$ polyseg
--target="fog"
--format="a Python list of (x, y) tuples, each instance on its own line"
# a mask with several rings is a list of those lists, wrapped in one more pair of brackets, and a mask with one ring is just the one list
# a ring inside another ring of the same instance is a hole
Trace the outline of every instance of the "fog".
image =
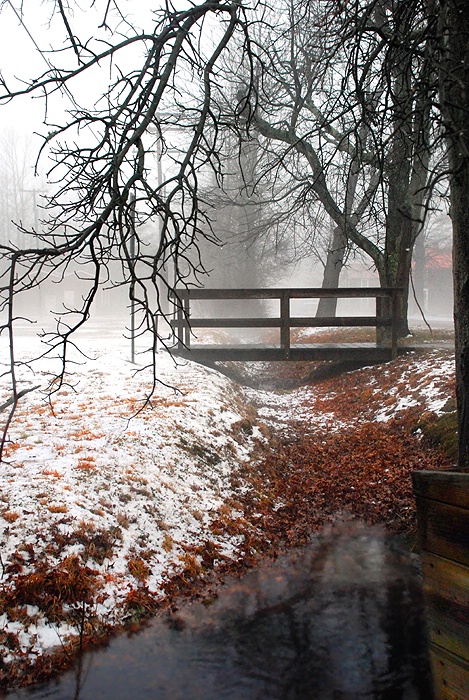
[[(226, 244), (219, 247), (212, 246), (209, 257), (210, 271), (203, 280), (204, 286), (210, 288), (321, 287), (323, 267), (314, 257), (305, 258), (289, 265), (281, 265), (281, 275), (274, 256), (270, 256), (268, 268), (276, 272), (270, 276), (265, 275), (265, 258), (250, 255), (249, 260), (243, 258), (235, 245)], [(16, 330), (21, 333), (50, 332), (56, 330), (57, 318), (65, 313), (64, 322), (78, 321), (79, 316), (70, 312), (81, 307), (90, 287), (91, 271), (84, 265), (57, 271), (33, 290), (16, 296)], [(431, 241), (425, 252), (424, 285), (418, 292), (417, 305), (412, 287), (409, 297), (409, 325), (423, 325), (424, 319), (431, 325), (452, 325), (452, 285), (451, 252), (448, 233), (448, 221), (444, 220), (442, 230), (444, 234), (439, 242)], [(115, 263), (110, 280), (105, 281), (96, 296), (88, 323), (79, 333), (107, 334), (112, 330), (127, 335), (130, 321), (129, 285), (123, 284), (119, 265)], [(192, 316), (206, 318), (245, 318), (279, 316), (279, 300), (198, 301), (191, 309)], [(354, 262), (342, 271), (340, 287), (377, 287), (379, 283), (376, 273), (361, 262)], [(337, 315), (375, 315), (375, 299), (350, 299), (338, 301)], [(225, 329), (224, 338), (234, 342), (260, 342), (270, 334), (262, 329)], [(291, 300), (291, 316), (315, 316), (318, 299)], [(26, 214), (32, 220), (37, 214), (30, 209), (34, 203), (31, 199)], [(200, 328), (194, 332), (200, 338), (205, 334)], [(169, 315), (173, 317), (175, 309), (169, 306)], [(9, 238), (15, 238), (10, 227)], [(167, 327), (164, 333), (168, 338), (169, 332)], [(213, 339), (213, 331), (207, 335)], [(164, 297), (168, 291), (161, 290)]]
[[(211, 225), (219, 246), (207, 242), (199, 235), (198, 245), (207, 274), (197, 280), (189, 278), (188, 282), (212, 288), (321, 287), (331, 224), (322, 217), (301, 223), (287, 212), (274, 211), (271, 203), (263, 201), (254, 189), (260, 152), (255, 138), (238, 149), (228, 137), (223, 142), (223, 188), (208, 168), (201, 178), (203, 198), (213, 206), (210, 212)], [(43, 231), (43, 196), (51, 192), (44, 172), (33, 175), (39, 141), (32, 133), (42, 126), (44, 104), (27, 97), (3, 106), (3, 124), (17, 125), (0, 133), (0, 243), (24, 247), (36, 246), (35, 238), (24, 231)], [(419, 237), (415, 250), (409, 305), (410, 323), (451, 323), (453, 314), (451, 252), (451, 226), (447, 216), (435, 212)], [(58, 269), (35, 289), (18, 295), (15, 304), (16, 328), (22, 332), (54, 331), (59, 317), (65, 313), (65, 322), (75, 321), (91, 286), (86, 280), (93, 273), (85, 266), (70, 266), (65, 270)], [(47, 25), (43, 8), (28, 7), (25, 16), (30, 27), (22, 26), (6, 4), (2, 11), (3, 40), (0, 60), (8, 80), (19, 80), (27, 78), (33, 64), (38, 71), (38, 51), (28, 31), (33, 28), (38, 41), (50, 43), (48, 37), (55, 27)], [(94, 300), (88, 325), (97, 335), (111, 328), (125, 330), (130, 318), (129, 288), (123, 281), (120, 265), (116, 262)], [(205, 317), (262, 317), (279, 314), (278, 302), (237, 301), (195, 305), (192, 313)], [(375, 287), (380, 283), (370, 260), (352, 251), (341, 274), (340, 287)], [(371, 315), (375, 313), (375, 302), (371, 299), (339, 300), (337, 315)], [(171, 174), (174, 162), (167, 143), (163, 155), (153, 162), (159, 183)], [(318, 300), (292, 301), (292, 316), (315, 316)], [(144, 2), (135, 21), (144, 25), (154, 4)], [(80, 29), (93, 24), (88, 13), (78, 12), (74, 19)], [(158, 223), (149, 224), (148, 240), (155, 246), (158, 242)], [(166, 303), (168, 290), (161, 288), (160, 292), (170, 316), (175, 309)], [(244, 332), (244, 338), (265, 337), (266, 333)], [(60, 100), (56, 100), (59, 112), (64, 113)], [(181, 149), (181, 135), (174, 139)], [(99, 81), (92, 88), (99, 93)], [(174, 273), (167, 269), (168, 280)], [(83, 86), (77, 88), (82, 98)], [(381, 231), (374, 235), (379, 241)]]

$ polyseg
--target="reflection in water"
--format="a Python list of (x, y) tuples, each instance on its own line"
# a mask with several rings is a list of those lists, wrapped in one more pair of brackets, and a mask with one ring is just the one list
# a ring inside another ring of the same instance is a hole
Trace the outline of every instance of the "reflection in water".
[(223, 587), (217, 599), (209, 604), (187, 605), (169, 619), (158, 619), (136, 636), (113, 639), (108, 648), (84, 655), (81, 666), (56, 681), (31, 691), (25, 690), (7, 696), (8, 700), (51, 698), (55, 700), (199, 699), (206, 700), (302, 699), (321, 700), (427, 700), (431, 698), (419, 574), (411, 557), (395, 539), (386, 538), (380, 530), (349, 524), (334, 528), (305, 550), (262, 567)]

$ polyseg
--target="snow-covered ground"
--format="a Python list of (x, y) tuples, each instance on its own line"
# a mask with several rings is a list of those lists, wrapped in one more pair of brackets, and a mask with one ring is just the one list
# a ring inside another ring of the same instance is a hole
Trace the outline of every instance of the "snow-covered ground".
[[(151, 370), (143, 369), (147, 359), (144, 354), (137, 354), (138, 366), (129, 362), (129, 343), (117, 333), (110, 333), (101, 341), (84, 336), (81, 346), (89, 359), (76, 353), (68, 383), (48, 402), (43, 392), (57, 366), (43, 359), (32, 374), (25, 365), (20, 371), (20, 388), (41, 386), (23, 397), (11, 428), (1, 469), (0, 492), (0, 670), (22, 658), (30, 661), (77, 636), (86, 617), (90, 632), (128, 620), (141, 602), (140, 592), (164, 596), (162, 586), (177, 569), (199, 565), (191, 546), (206, 545), (219, 557), (236, 557), (239, 535), (216, 534), (209, 523), (221, 513), (230, 515), (230, 495), (248, 487), (239, 475), (239, 465), (254, 458), (254, 447), (266, 439), (265, 425), (283, 430), (293, 419), (330, 427), (335, 420), (332, 409), (318, 408), (316, 392), (309, 386), (290, 392), (266, 392), (244, 389), (218, 372), (185, 361), (174, 362), (165, 352), (158, 353), (158, 384), (152, 400), (138, 413), (152, 384)], [(453, 373), (452, 361), (429, 354), (426, 360), (390, 364), (388, 386), (373, 382), (372, 373), (365, 376), (371, 404), (379, 407), (373, 420), (383, 420), (424, 398), (427, 410), (440, 411), (448, 397), (448, 379)], [(18, 338), (17, 359), (26, 359), (35, 353), (33, 336)], [(0, 404), (10, 397), (6, 376), (0, 384)], [(343, 387), (328, 388), (331, 406), (335, 390), (343, 403)], [(5, 340), (0, 357), (6, 368), (7, 349)]]
[[(366, 420), (385, 421), (399, 413), (413, 407), (424, 405), (425, 410), (438, 415), (444, 408), (451, 393), (450, 386), (454, 379), (454, 359), (451, 355), (445, 356), (439, 350), (428, 351), (424, 357), (411, 355), (402, 357), (392, 363), (355, 370), (353, 377), (366, 388), (368, 396), (369, 413), (364, 412), (363, 416)], [(350, 416), (346, 421), (339, 419), (337, 411), (332, 412), (324, 411), (324, 407), (319, 408), (316, 404), (317, 398), (324, 398), (324, 389), (315, 390), (308, 384), (293, 391), (281, 392), (245, 389), (246, 394), (257, 408), (258, 418), (270, 426), (276, 426), (287, 433), (292, 421), (301, 421), (308, 425), (313, 419), (315, 429), (339, 430), (350, 425)], [(347, 374), (343, 374), (341, 378), (332, 379), (326, 386), (325, 391), (329, 402), (347, 403), (346, 392)], [(353, 424), (357, 423), (357, 414), (352, 417)], [(250, 367), (246, 367), (246, 373), (249, 374)], [(256, 363), (244, 363), (251, 366)], [(252, 375), (257, 370), (252, 368)]]
[[(143, 585), (151, 592), (158, 592), (165, 577), (187, 557), (184, 547), (211, 539), (219, 548), (220, 555), (230, 556), (234, 542), (208, 532), (207, 524), (232, 491), (232, 475), (237, 465), (248, 458), (254, 440), (263, 438), (256, 426), (251, 424), (252, 410), (242, 390), (223, 375), (193, 363), (173, 361), (164, 351), (158, 354), (158, 373), (161, 380), (150, 403), (135, 416), (151, 386), (151, 370), (138, 371), (129, 361), (129, 343), (118, 336), (101, 341), (87, 340), (81, 345), (91, 359), (87, 360), (77, 354), (70, 381), (49, 403), (38, 389), (22, 399), (9, 433), (0, 482), (0, 572), (4, 589), (37, 569), (57, 571), (63, 566), (69, 574), (74, 561), (90, 567), (101, 576), (94, 616), (109, 624), (121, 621), (129, 593)], [(6, 604), (0, 617), (0, 653), (8, 664), (20, 650), (32, 658), (77, 633), (77, 629), (59, 614), (55, 624), (37, 606), (27, 605), (21, 620)], [(43, 360), (36, 366), (34, 376), (24, 367), (20, 389), (34, 384), (46, 388), (54, 365)], [(21, 337), (17, 342), (17, 359), (31, 357), (35, 340)], [(8, 398), (8, 385), (3, 379), (2, 401)], [(139, 365), (145, 365), (145, 355), (137, 355)], [(6, 362), (6, 346), (2, 347), (2, 360)]]

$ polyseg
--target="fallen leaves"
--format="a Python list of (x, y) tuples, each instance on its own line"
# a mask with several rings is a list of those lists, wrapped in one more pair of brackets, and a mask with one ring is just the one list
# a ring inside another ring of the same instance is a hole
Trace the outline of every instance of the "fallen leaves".
[(98, 572), (82, 564), (78, 556), (69, 556), (53, 568), (48, 562), (38, 562), (34, 572), (25, 574), (19, 573), (14, 580), (14, 585), (4, 590), (0, 599), (0, 613), (8, 612), (12, 609), (16, 609), (16, 617), (21, 606), (34, 605), (40, 610), (46, 613), (49, 620), (56, 622), (68, 619), (75, 606), (90, 602), (94, 593), (100, 586)]
[[(65, 451), (64, 431), (73, 444), (73, 471), (67, 470), (66, 460), (59, 461), (60, 469), (49, 468), (38, 473), (45, 482), (33, 496), (52, 512), (64, 516), (36, 533), (35, 547), (23, 544), (9, 559), (9, 582), (0, 598), (0, 610), (11, 620), (33, 625), (33, 615), (84, 626), (81, 641), (86, 644), (106, 632), (107, 618), (98, 619), (97, 610), (103, 606), (123, 623), (136, 623), (163, 605), (174, 605), (180, 598), (198, 595), (229, 573), (241, 572), (256, 564), (261, 557), (308, 542), (326, 523), (343, 518), (385, 524), (392, 532), (414, 532), (415, 512), (410, 473), (415, 469), (438, 469), (450, 464), (436, 446), (428, 444), (420, 430), (423, 416), (427, 425), (435, 421), (434, 402), (443, 405), (454, 393), (454, 377), (448, 369), (449, 356), (428, 353), (399, 359), (392, 363), (331, 376), (330, 367), (320, 382), (309, 363), (283, 363), (259, 369), (279, 386), (294, 386), (309, 376), (310, 383), (291, 394), (278, 394), (289, 423), (272, 420), (261, 423), (252, 404), (241, 405), (231, 385), (224, 384), (219, 416), (209, 407), (207, 425), (202, 432), (186, 426), (188, 417), (201, 420), (190, 405), (184, 414), (181, 401), (167, 397), (157, 404), (158, 413), (176, 411), (165, 438), (140, 427), (127, 432), (109, 431), (108, 446), (125, 446), (126, 461), (105, 471), (103, 453), (111, 447), (90, 444), (101, 439), (103, 432), (83, 425), (61, 431), (55, 450)], [(3, 682), (39, 680), (65, 664), (56, 654), (33, 661), (33, 648), (24, 649), (13, 626), (0, 640), (16, 662)], [(155, 482), (153, 458), (143, 465), (134, 460), (132, 450), (144, 444), (163, 452), (170, 437), (179, 450), (168, 454)], [(215, 469), (225, 452), (235, 449), (223, 439), (228, 435), (233, 444), (250, 440), (251, 458), (224, 471), (226, 484)], [(68, 512), (58, 495), (77, 486), (69, 475), (80, 468), (80, 482), (95, 483), (93, 495), (82, 490), (75, 496), (84, 520), (76, 520), (77, 514), (69, 500)], [(201, 530), (199, 538), (184, 537), (165, 523), (183, 498), (183, 521)], [(174, 563), (166, 565), (158, 591), (152, 583), (156, 563), (166, 555)], [(13, 529), (17, 507), (5, 501), (2, 517)], [(203, 494), (210, 484), (210, 501), (191, 500), (194, 494)], [(161, 494), (171, 503), (172, 512), (165, 511)], [(120, 569), (118, 552), (127, 552)], [(90, 514), (99, 515), (99, 525), (90, 520)], [(69, 654), (72, 650), (65, 637), (64, 648)], [(136, 500), (139, 510), (126, 505)], [(146, 539), (155, 533), (159, 535), (149, 543)]]
[[(238, 535), (242, 540), (238, 548), (239, 556), (255, 557), (305, 543), (323, 525), (338, 518), (356, 518), (370, 524), (383, 524), (393, 532), (414, 533), (416, 528), (416, 513), (411, 480), (412, 471), (422, 469), (439, 469), (451, 466), (451, 460), (435, 445), (426, 440), (419, 429), (423, 418), (430, 424), (438, 418), (429, 408), (428, 401), (438, 399), (442, 404), (454, 394), (454, 377), (445, 364), (451, 353), (439, 352), (420, 357), (412, 355), (388, 364), (340, 374), (313, 384), (296, 395), (295, 411), (311, 416), (310, 422), (292, 420), (284, 434), (276, 434), (269, 447), (259, 445), (257, 462), (241, 468), (240, 477), (252, 486), (240, 496), (235, 510), (243, 516), (230, 517), (222, 508), (211, 524), (212, 532)], [(330, 427), (316, 418), (327, 415)]]
[(20, 514), (16, 512), (12, 511), (3, 511), (2, 515), (3, 519), (10, 523), (12, 523), (16, 521), (20, 516)]

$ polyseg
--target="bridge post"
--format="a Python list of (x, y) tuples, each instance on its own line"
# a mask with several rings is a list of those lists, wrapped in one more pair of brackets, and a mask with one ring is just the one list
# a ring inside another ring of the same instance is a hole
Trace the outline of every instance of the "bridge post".
[(380, 296), (376, 296), (375, 300), (376, 306), (376, 321), (377, 319), (376, 328), (376, 346), (382, 344), (382, 327), (380, 326), (380, 322), (383, 316), (383, 308), (382, 299)]
[[(377, 345), (387, 345), (389, 342), (390, 352), (390, 359), (393, 360), (397, 358), (398, 350), (398, 333), (399, 321), (398, 317), (399, 311), (399, 294), (403, 291), (399, 288), (385, 289), (385, 298), (377, 294), (376, 299), (376, 319)], [(390, 331), (384, 329), (389, 329), (390, 326)]]
[(177, 351), (182, 352), (185, 348), (190, 349), (190, 328), (188, 322), (190, 315), (190, 307), (189, 290), (178, 290), (174, 297), (174, 304), (176, 308), (176, 314), (175, 324), (173, 321), (173, 333), (175, 334), (177, 341)]
[(186, 347), (189, 348), (190, 346), (190, 329), (189, 325), (190, 311), (189, 290), (183, 299), (184, 311), (183, 317), (186, 323), (184, 325), (184, 342)]
[(290, 357), (291, 340), (290, 337), (290, 290), (282, 290), (280, 302), (281, 332), (280, 342), (281, 340), (281, 347), (284, 351), (284, 356), (287, 361)]
[(177, 321), (176, 325), (177, 343), (177, 347), (178, 353), (182, 351), (184, 346), (183, 339), (183, 313), (182, 306), (178, 304), (177, 309)]

